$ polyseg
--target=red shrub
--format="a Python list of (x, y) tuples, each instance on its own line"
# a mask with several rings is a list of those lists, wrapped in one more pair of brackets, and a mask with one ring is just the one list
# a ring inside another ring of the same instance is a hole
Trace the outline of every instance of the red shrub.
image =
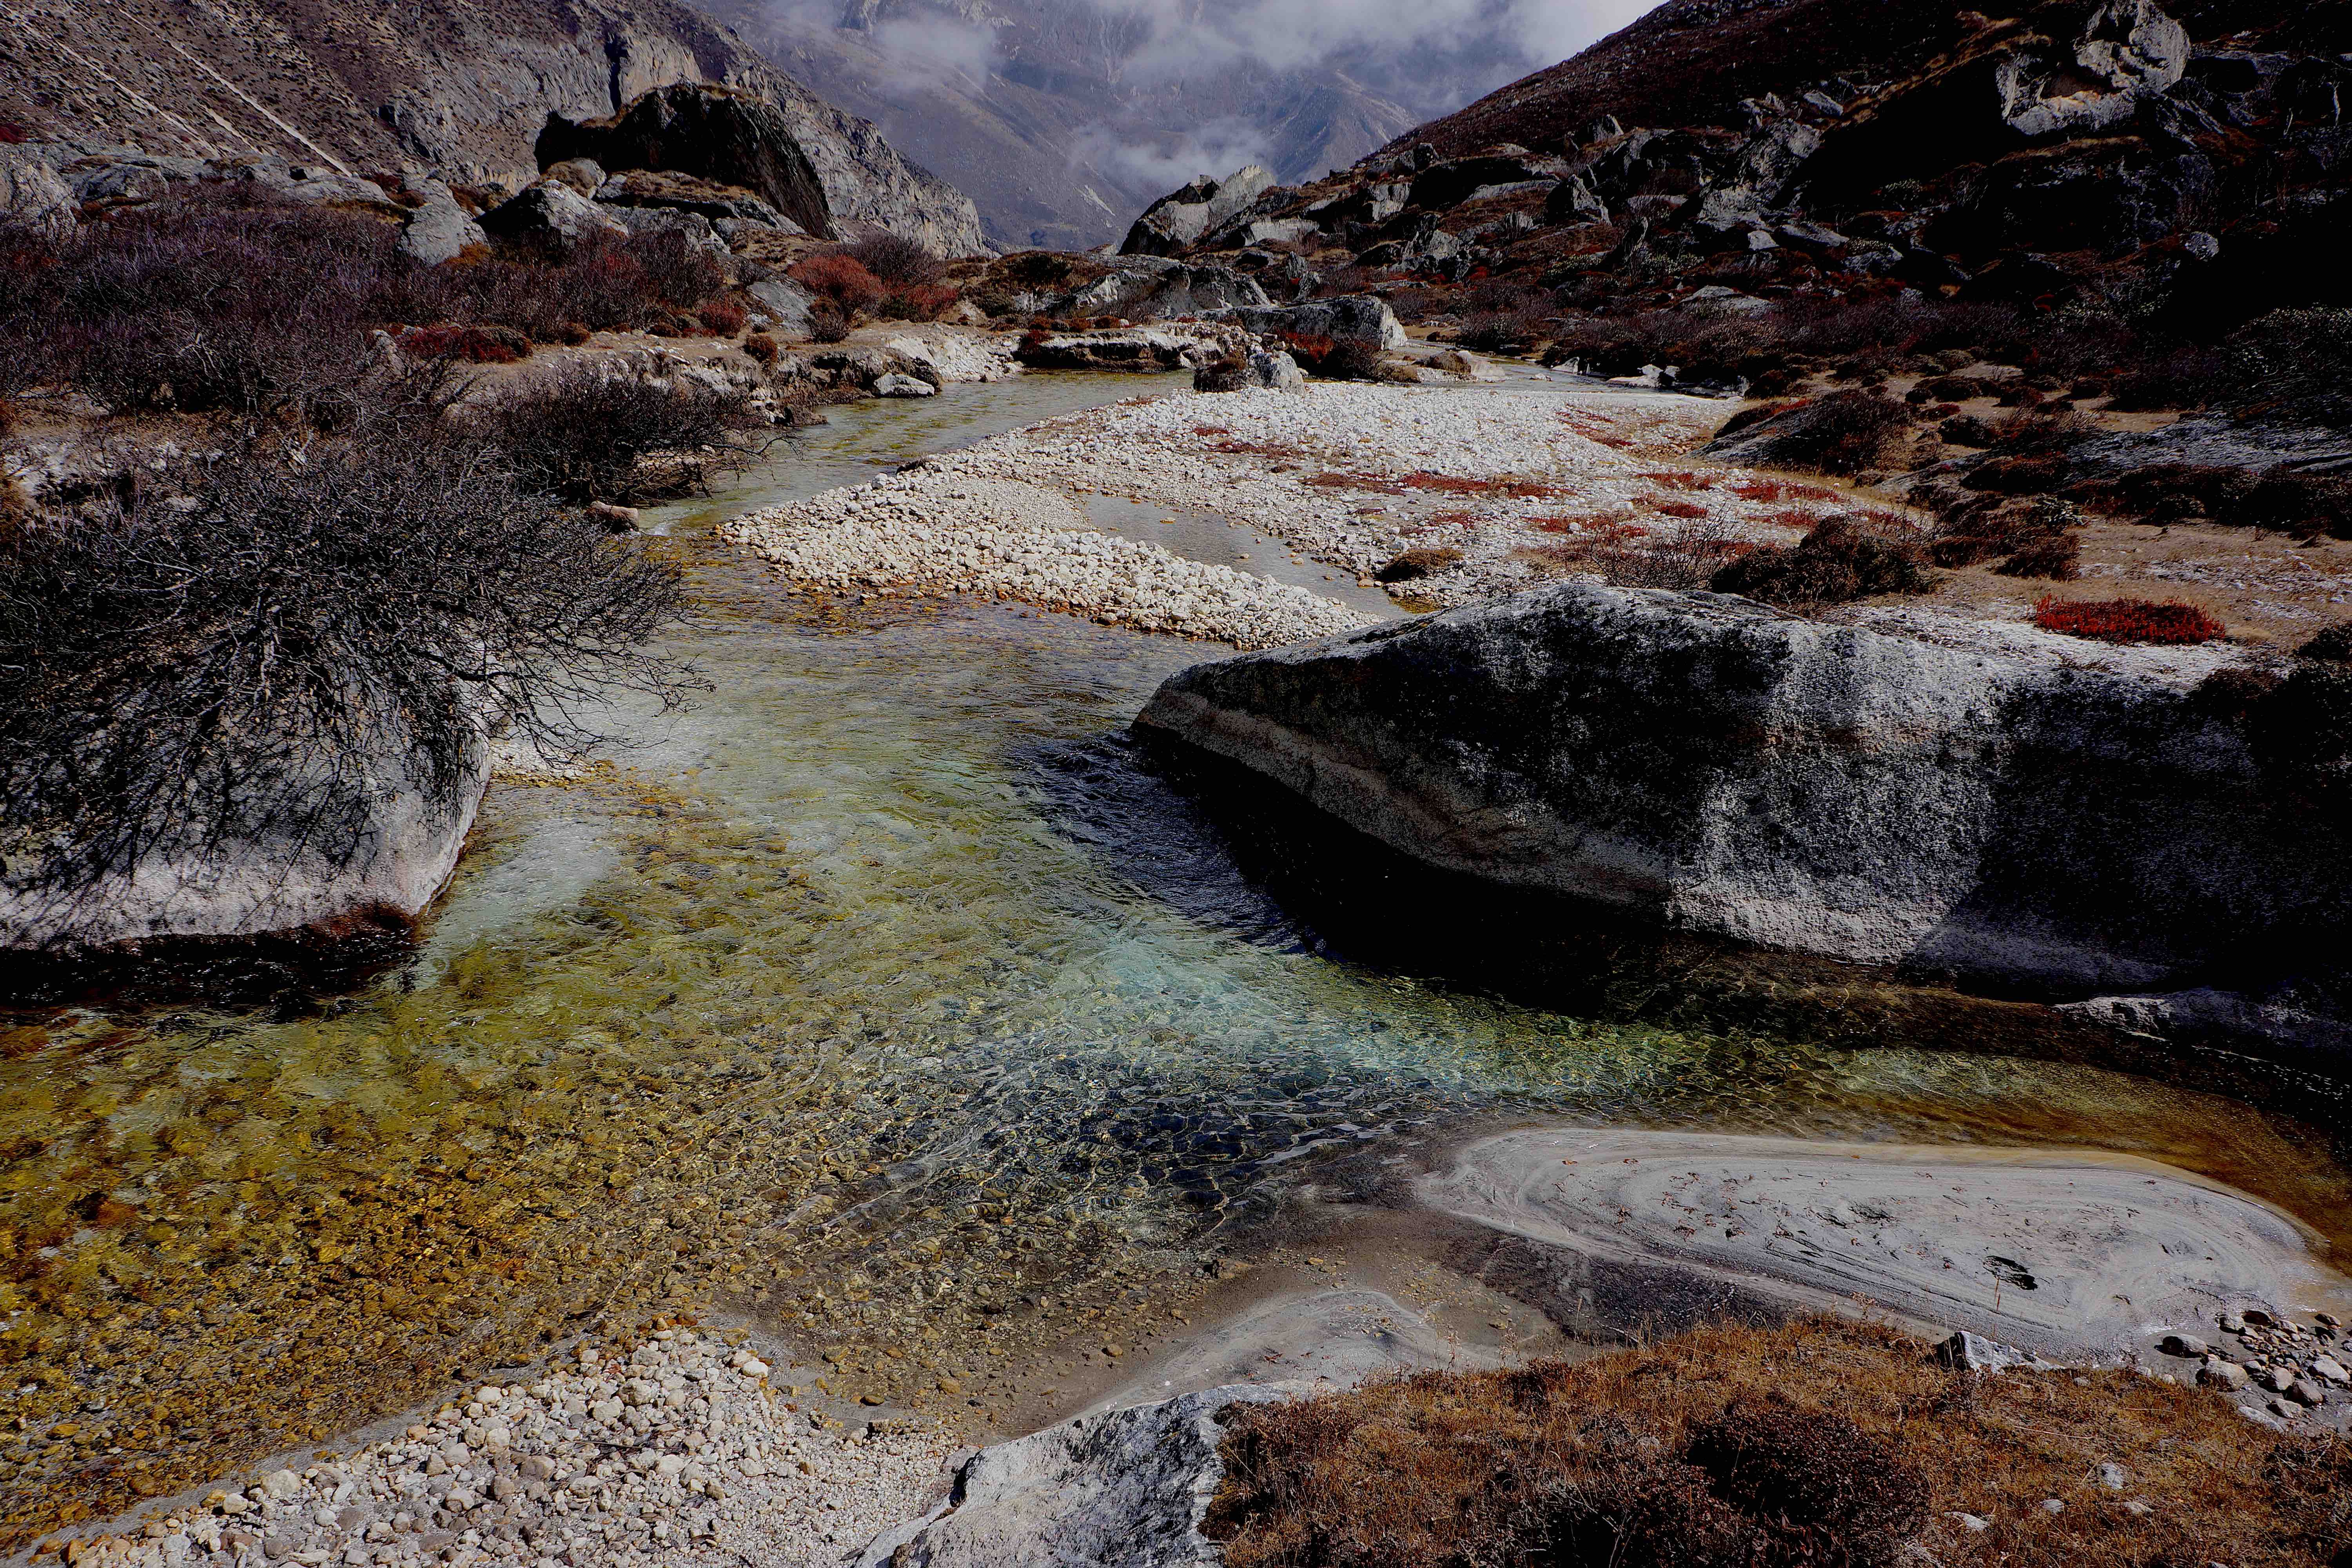
[(2105, 601), (2061, 600), (2046, 596), (2036, 604), (2033, 620), (2042, 628), (2113, 643), (2192, 644), (2213, 640), (2225, 635), (2225, 626), (2195, 605), (2179, 602), (2121, 598)]
[(1692, 502), (1668, 500), (1662, 498), (1649, 498), (1650, 510), (1665, 516), (1686, 520), (1695, 520), (1706, 517), (1708, 510), (1702, 505)]
[(1745, 480), (1731, 487), (1734, 494), (1744, 500), (1767, 504), (1778, 501), (1781, 497), (1786, 487), (1780, 482), (1766, 480)]
[(704, 327), (716, 333), (730, 336), (741, 331), (746, 323), (747, 314), (741, 307), (731, 300), (715, 300), (701, 305), (696, 313)]
[(511, 329), (492, 326), (446, 324), (409, 328), (400, 333), (397, 341), (403, 352), (425, 359), (456, 358), (477, 363), (509, 363), (529, 355), (531, 350), (530, 340)]
[(953, 287), (936, 283), (916, 283), (897, 288), (880, 301), (877, 310), (884, 316), (901, 320), (921, 321), (935, 321), (961, 297)]
[(869, 309), (883, 300), (887, 289), (865, 266), (853, 258), (835, 252), (808, 257), (789, 268), (789, 275), (807, 289), (834, 301), (845, 313)]
[(1522, 499), (1554, 499), (1569, 493), (1559, 488), (1531, 481), (1470, 479), (1418, 471), (1404, 477), (1402, 483), (1409, 489), (1453, 494), (1469, 494)]

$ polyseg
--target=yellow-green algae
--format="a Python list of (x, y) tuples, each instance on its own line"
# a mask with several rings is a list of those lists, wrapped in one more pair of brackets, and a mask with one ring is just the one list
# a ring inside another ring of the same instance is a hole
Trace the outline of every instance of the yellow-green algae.
[[(828, 1386), (905, 1403), (958, 1394), (1046, 1318), (1110, 1321), (1264, 1215), (1302, 1152), (1439, 1133), (1467, 1118), (1538, 1115), (1855, 1136), (2080, 1144), (2147, 1153), (2224, 1177), (2338, 1233), (2351, 1195), (2324, 1142), (2284, 1118), (2090, 1064), (1914, 1048), (2046, 1030), (2046, 1014), (1940, 1002), (1819, 973), (1698, 973), (1667, 995), (1616, 997), (1604, 1019), (1548, 1014), (1360, 970), (1187, 918), (1139, 889), (1063, 831), (1039, 784), (1038, 748), (1089, 742), (1118, 729), (1164, 674), (1211, 650), (1003, 608), (813, 603), (688, 539), (707, 614), (686, 641), (715, 683), (703, 708), (576, 787), (497, 790), (446, 910), (416, 963), (326, 1005), (288, 1016), (191, 1008), (131, 1016), (81, 1011), (0, 1026), (0, 1540), (12, 1542), (352, 1427), (612, 1317), (718, 1306), (829, 1351)], [(488, 889), (570, 886), (581, 884), (510, 919)], [(835, 455), (879, 439), (856, 414)], [(1688, 1005), (1732, 991), (1739, 1008)]]

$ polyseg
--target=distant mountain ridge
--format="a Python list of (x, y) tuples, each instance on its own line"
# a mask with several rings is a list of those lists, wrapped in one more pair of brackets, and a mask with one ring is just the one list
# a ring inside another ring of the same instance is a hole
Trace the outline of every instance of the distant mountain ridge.
[(899, 154), (872, 123), (843, 111), (772, 66), (705, 16), (670, 0), (118, 0), (103, 5), (39, 0), (8, 8), (0, 34), (0, 121), (24, 140), (93, 146), (132, 144), (152, 154), (203, 157), (273, 156), (361, 170), (419, 163), (466, 179), (535, 170), (531, 142), (551, 111), (574, 119), (608, 115), (641, 93), (675, 82), (710, 81), (747, 88), (776, 101), (816, 168), (835, 218), (892, 229), (953, 255), (983, 247), (977, 213), (968, 196)]
[(1300, 64), (1234, 47), (1233, 29), (1259, 16), (1245, 0), (1172, 0), (1150, 11), (1087, 0), (696, 0), (793, 76), (843, 107), (876, 121), (891, 141), (975, 197), (992, 239), (1005, 247), (1086, 248), (1117, 239), (1151, 198), (1195, 175), (1261, 162), (1291, 184), (1347, 166), (1423, 120), (1525, 69), (1528, 62), (1507, 23), (1528, 0), (1486, 0), (1483, 22), (1434, 42), (1374, 29)]

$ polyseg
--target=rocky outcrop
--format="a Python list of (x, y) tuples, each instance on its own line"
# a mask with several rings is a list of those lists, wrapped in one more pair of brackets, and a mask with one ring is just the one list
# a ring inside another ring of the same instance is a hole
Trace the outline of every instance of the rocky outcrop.
[(46, 225), (70, 221), (76, 214), (76, 197), (72, 189), (37, 152), (19, 146), (0, 144), (0, 222)]
[(551, 114), (534, 146), (541, 169), (570, 160), (592, 160), (607, 171), (667, 171), (747, 189), (810, 235), (831, 238), (835, 231), (824, 184), (775, 103), (747, 91), (703, 84), (677, 84), (646, 94), (610, 117), (581, 122)]
[(1020, 363), (1033, 369), (1163, 372), (1199, 368), (1216, 360), (1246, 354), (1245, 339), (1230, 328), (1175, 322), (1162, 327), (1141, 327), (1031, 335), (1017, 351)]
[[(348, 829), (323, 842), (304, 835), (301, 824), (230, 829), (223, 838), (196, 823), (149, 848), (126, 870), (86, 886), (60, 876), (59, 861), (71, 859), (71, 851), (12, 832), (0, 855), (0, 954), (57, 954), (179, 939), (217, 939), (315, 933), (331, 937), (412, 921), (431, 903), (453, 872), (490, 776), (487, 749), (477, 744), (467, 758), (454, 795), (437, 794), (399, 755), (376, 755), (361, 773), (315, 780), (312, 794), (362, 803)], [(282, 795), (290, 792), (289, 780), (270, 784)]]
[(1286, 353), (1253, 350), (1240, 361), (1222, 360), (1202, 366), (1194, 372), (1195, 392), (1232, 392), (1256, 389), (1296, 391), (1304, 390), (1306, 376), (1294, 359)]
[(1401, 350), (1408, 346), (1408, 335), (1386, 301), (1369, 296), (1344, 296), (1286, 306), (1242, 307), (1204, 312), (1211, 320), (1230, 320), (1252, 332), (1262, 334), (1293, 334), (1368, 345), (1381, 350)]
[(1223, 1475), (1221, 1413), (1234, 1405), (1275, 1402), (1296, 1392), (1281, 1386), (1230, 1385), (1154, 1404), (1080, 1417), (1038, 1433), (982, 1450), (958, 1471), (950, 1497), (924, 1517), (880, 1535), (855, 1558), (856, 1568), (1210, 1568), (1223, 1562), (1223, 1551), (1199, 1531)]
[(164, 0), (128, 0), (118, 5), (47, 8), (12, 17), (8, 69), (0, 70), (0, 118), (36, 141), (86, 150), (124, 143), (161, 159), (277, 159), (346, 175), (413, 165), (457, 184), (530, 177), (533, 141), (551, 113), (577, 121), (614, 115), (648, 92), (675, 84), (723, 83), (769, 100), (814, 169), (834, 220), (877, 224), (954, 256), (984, 248), (971, 201), (899, 154), (872, 124), (824, 101), (697, 10), (671, 0), (514, 0), (491, 7), (450, 0), (362, 0), (323, 8), (290, 0), (234, 0), (192, 8)]
[(630, 230), (615, 217), (559, 180), (541, 180), (482, 216), (479, 226), (494, 239), (555, 255), (566, 254), (598, 238), (615, 239), (625, 237)]
[(2195, 698), (2178, 657), (2103, 647), (2096, 658), (2052, 635), (1987, 625), (1935, 639), (1803, 621), (1737, 598), (1573, 584), (1301, 647), (1196, 666), (1167, 681), (1137, 721), (1139, 728), (1239, 763), (1375, 839), (1430, 865), (1756, 945), (1961, 978), (1971, 984), (2055, 996), (2207, 985), (2259, 990), (2290, 972), (2341, 969), (2330, 950), (2352, 912), (2352, 840), (2317, 823), (2301, 789), (2258, 760), (2248, 737)]

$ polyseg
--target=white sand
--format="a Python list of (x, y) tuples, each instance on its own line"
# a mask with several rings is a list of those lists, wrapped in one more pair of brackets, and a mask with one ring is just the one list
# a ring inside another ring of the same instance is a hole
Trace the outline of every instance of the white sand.
[(1683, 1268), (1809, 1307), (1873, 1303), (1925, 1325), (1968, 1329), (2064, 1358), (2131, 1352), (2172, 1329), (2211, 1337), (2223, 1310), (2258, 1305), (2274, 1313), (2352, 1308), (2352, 1283), (2320, 1262), (2316, 1238), (2289, 1216), (2245, 1194), (2154, 1161), (2104, 1153), (1980, 1148), (1822, 1144), (1764, 1137), (1554, 1129), (1506, 1134), (1468, 1145), (1449, 1171), (1423, 1179), (1422, 1199), (1439, 1211), (1591, 1255)]

